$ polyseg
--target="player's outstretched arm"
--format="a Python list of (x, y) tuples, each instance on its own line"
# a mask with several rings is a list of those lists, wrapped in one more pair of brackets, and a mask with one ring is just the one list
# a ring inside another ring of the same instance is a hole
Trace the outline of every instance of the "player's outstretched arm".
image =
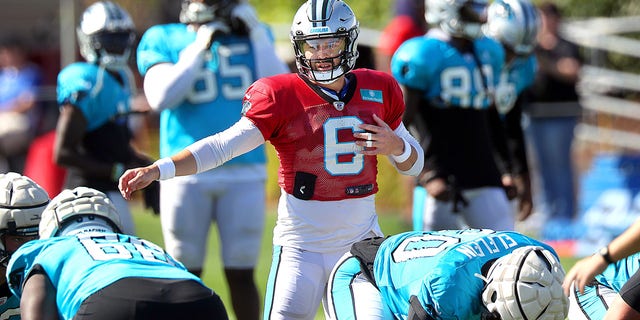
[(21, 318), (27, 320), (58, 320), (58, 314), (59, 314), (56, 303), (56, 291), (54, 286), (46, 275), (38, 273), (29, 277), (24, 285), (22, 296), (20, 302)]
[(190, 151), (185, 149), (170, 158), (164, 158), (160, 159), (148, 166), (135, 168), (125, 171), (119, 180), (119, 188), (122, 195), (125, 199), (130, 200), (133, 192), (144, 188), (156, 180), (168, 179), (177, 176), (181, 176), (195, 174), (197, 170), (196, 160)]

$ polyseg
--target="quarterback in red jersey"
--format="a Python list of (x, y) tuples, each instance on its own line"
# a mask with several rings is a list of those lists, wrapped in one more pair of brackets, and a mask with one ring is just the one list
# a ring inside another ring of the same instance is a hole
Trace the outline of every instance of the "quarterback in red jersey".
[(278, 207), (278, 219), (274, 230), (272, 267), (265, 296), (264, 319), (314, 319), (319, 304), (324, 298), (326, 284), (333, 266), (355, 241), (374, 236), (382, 236), (375, 208), (375, 195), (377, 191), (377, 155), (386, 155), (401, 174), (416, 176), (423, 168), (423, 150), (406, 129), (401, 120), (405, 109), (401, 89), (391, 76), (382, 72), (365, 69), (353, 70), (358, 54), (357, 47), (358, 23), (352, 9), (341, 0), (309, 0), (302, 5), (295, 15), (290, 34), (295, 53), (298, 73), (262, 78), (249, 87), (244, 95), (242, 116), (238, 122), (224, 131), (196, 142), (170, 158), (163, 158), (149, 166), (126, 171), (120, 179), (120, 190), (127, 200), (133, 191), (143, 188), (155, 180), (193, 174), (214, 168), (234, 157), (249, 151), (269, 140), (276, 150), (280, 164), (277, 180), (282, 190)]
[[(281, 166), (279, 183), (286, 193), (305, 200), (331, 201), (371, 195), (377, 192), (377, 157), (363, 155), (354, 133), (359, 133), (363, 139), (368, 135), (359, 126), (365, 124), (377, 124), (374, 114), (383, 122), (383, 126), (397, 128), (400, 124), (404, 108), (402, 94), (399, 87), (391, 77), (376, 71), (365, 69), (358, 69), (347, 74), (342, 81), (350, 83), (343, 96), (336, 99), (308, 79), (297, 74), (288, 74), (259, 80), (249, 88), (245, 100), (245, 116), (254, 123), (278, 151)], [(381, 128), (371, 128), (372, 138), (382, 134), (393, 134), (389, 128), (383, 133), (374, 133)]]

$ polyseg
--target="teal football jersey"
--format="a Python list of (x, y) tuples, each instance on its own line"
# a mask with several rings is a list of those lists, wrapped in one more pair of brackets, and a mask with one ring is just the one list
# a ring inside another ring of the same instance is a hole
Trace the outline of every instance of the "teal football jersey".
[[(163, 110), (160, 117), (160, 157), (170, 157), (198, 140), (226, 129), (241, 119), (242, 99), (247, 88), (257, 79), (253, 47), (248, 37), (232, 35), (220, 35), (214, 42), (210, 51), (206, 56), (204, 64), (198, 72), (197, 80), (184, 101), (174, 108)], [(177, 64), (181, 51), (195, 40), (196, 32), (189, 30), (185, 24), (167, 24), (150, 27), (141, 38), (137, 51), (137, 60), (139, 72), (144, 76), (153, 65), (163, 63)], [(230, 160), (227, 164), (257, 164), (266, 162), (264, 147), (260, 146), (254, 150)]]
[(492, 93), (499, 80), (505, 57), (504, 50), (500, 44), (493, 40), (485, 37), (473, 41), (473, 52), (462, 53), (448, 42), (438, 37), (432, 37), (428, 34), (424, 37), (418, 37), (406, 41), (398, 48), (391, 61), (391, 71), (398, 82), (406, 87), (422, 91), (425, 99), (435, 106), (481, 109), (485, 109), (493, 104)]
[(36, 266), (45, 272), (57, 290), (56, 300), (60, 314), (63, 319), (72, 319), (85, 299), (94, 293), (120, 279), (131, 277), (138, 277), (168, 279), (187, 279), (202, 283), (198, 277), (188, 272), (184, 266), (169, 255), (160, 247), (146, 240), (127, 235), (110, 233), (82, 233), (75, 236), (61, 237), (32, 241), (23, 245), (13, 254), (8, 266), (7, 275), (11, 291), (20, 298), (24, 282)]
[(479, 277), (485, 264), (510, 253), (517, 248), (525, 246), (540, 246), (554, 253), (556, 252), (548, 245), (516, 232), (470, 229), (466, 230), (450, 230), (426, 232), (408, 232), (390, 237), (383, 242), (376, 255), (373, 272), (374, 278), (384, 300), (398, 319), (406, 319), (409, 308), (409, 300), (412, 295), (416, 296), (426, 311), (435, 319), (479, 319), (483, 307), (481, 295), (485, 282)]
[[(87, 122), (87, 131), (92, 131), (100, 127), (109, 121), (114, 119), (118, 115), (125, 114), (130, 111), (131, 89), (131, 84), (127, 82), (129, 79), (126, 74), (122, 73), (119, 80), (104, 69), (94, 64), (79, 62), (66, 67), (58, 74), (57, 85), (57, 99), (58, 105), (70, 104), (75, 106), (81, 110)], [(126, 117), (121, 119), (126, 122)]]

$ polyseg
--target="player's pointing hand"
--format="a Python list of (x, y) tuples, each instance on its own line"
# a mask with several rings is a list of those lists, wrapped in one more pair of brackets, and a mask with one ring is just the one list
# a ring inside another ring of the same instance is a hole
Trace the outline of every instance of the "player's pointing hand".
[(156, 164), (154, 164), (144, 167), (143, 167), (126, 170), (119, 180), (119, 188), (122, 195), (125, 199), (130, 200), (131, 198), (131, 194), (135, 191), (144, 188), (149, 185), (153, 181), (158, 179), (160, 175), (160, 172)]

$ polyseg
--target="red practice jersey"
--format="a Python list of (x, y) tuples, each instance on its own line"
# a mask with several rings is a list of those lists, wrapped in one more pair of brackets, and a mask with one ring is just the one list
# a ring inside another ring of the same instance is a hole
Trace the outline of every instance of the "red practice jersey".
[(357, 125), (364, 123), (376, 125), (373, 114), (381, 118), (394, 130), (401, 124), (404, 107), (402, 92), (396, 81), (389, 75), (379, 71), (364, 69), (358, 69), (347, 74), (350, 89), (342, 100), (336, 100), (301, 76), (295, 73), (262, 78), (249, 87), (243, 100), (243, 114), (259, 128), (264, 138), (274, 146), (280, 161), (278, 183), (286, 192), (300, 199), (330, 201), (369, 196), (377, 192), (377, 156), (365, 156), (358, 152), (359, 148), (354, 142), (353, 132), (362, 131)]

